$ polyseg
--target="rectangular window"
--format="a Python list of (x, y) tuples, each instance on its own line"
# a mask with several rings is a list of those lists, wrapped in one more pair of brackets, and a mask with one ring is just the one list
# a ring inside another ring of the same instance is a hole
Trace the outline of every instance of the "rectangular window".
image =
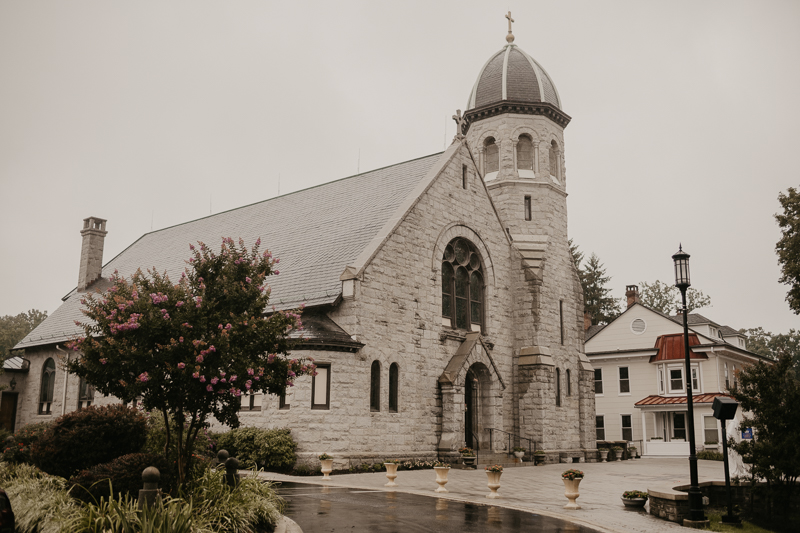
[(316, 375), (312, 377), (312, 400), (311, 409), (330, 409), (330, 365), (318, 365), (316, 367)]
[(86, 382), (82, 377), (79, 382), (79, 395), (78, 408), (79, 410), (88, 407), (92, 405), (94, 397), (95, 392), (95, 388), (91, 385)]
[(251, 391), (241, 395), (241, 400), (240, 411), (260, 411), (262, 406), (262, 393), (255, 393)]
[(564, 329), (563, 310), (563, 300), (559, 300), (559, 309), (560, 329), (561, 343), (563, 346), (564, 342), (565, 333)]
[(696, 367), (691, 368), (692, 382), (692, 389), (693, 393), (700, 393), (699, 376), (699, 369)]
[(627, 441), (633, 441), (632, 430), (632, 416), (622, 414), (621, 419), (622, 430), (621, 432), (622, 440)]
[(724, 364), (724, 368), (725, 388), (726, 390), (730, 388), (729, 377), (728, 366), (726, 361)]
[(733, 386), (733, 390), (737, 388), (737, 373), (735, 365), (732, 365)]
[(290, 403), (288, 398), (287, 397), (287, 392), (282, 393), (284, 394), (279, 395), (279, 410), (286, 410), (290, 409)]
[(620, 394), (630, 394), (630, 388), (629, 371), (628, 367), (619, 367), (619, 390)]
[(601, 441), (605, 440), (604, 415), (596, 415), (596, 439)]
[(555, 374), (556, 384), (555, 382), (556, 388), (556, 406), (561, 406), (561, 376), (560, 369), (557, 368)]
[(466, 165), (462, 165), (462, 187), (463, 189), (467, 189), (468, 185), (468, 174), (467, 167)]
[(594, 374), (595, 392), (597, 394), (603, 394), (602, 368), (598, 368), (594, 370)]
[(567, 368), (566, 373), (566, 374), (567, 396), (571, 396), (571, 371)]
[(685, 413), (673, 413), (673, 439), (686, 439), (686, 426)]
[(682, 371), (682, 368), (675, 368), (673, 369), (669, 369), (669, 388), (671, 393), (676, 392), (683, 392), (684, 390)]
[(527, 221), (531, 221), (532, 219), (532, 215), (531, 196), (525, 196), (524, 199), (524, 210), (525, 220)]
[(704, 416), (704, 444), (719, 444), (718, 428), (718, 424), (717, 419), (713, 416)]
[(664, 394), (665, 390), (664, 381), (664, 371), (662, 367), (659, 367), (657, 372), (658, 386), (658, 390), (659, 394)]

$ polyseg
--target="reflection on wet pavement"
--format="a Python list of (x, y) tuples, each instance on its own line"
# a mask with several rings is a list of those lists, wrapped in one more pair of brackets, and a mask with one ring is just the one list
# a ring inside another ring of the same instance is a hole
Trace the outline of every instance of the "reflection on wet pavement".
[(278, 486), (279, 493), (287, 502), (285, 514), (297, 523), (305, 533), (350, 532), (398, 533), (405, 532), (479, 533), (497, 531), (511, 532), (515, 531), (559, 533), (596, 533), (596, 530), (551, 517), (506, 508), (382, 490), (367, 490), (284, 482)]

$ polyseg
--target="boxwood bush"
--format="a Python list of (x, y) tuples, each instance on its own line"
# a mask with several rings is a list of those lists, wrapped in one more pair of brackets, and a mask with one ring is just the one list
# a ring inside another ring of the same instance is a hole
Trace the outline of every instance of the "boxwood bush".
[(42, 423), (29, 424), (22, 427), (13, 434), (12, 438), (3, 442), (3, 446), (2, 461), (10, 463), (25, 463), (32, 464), (31, 447), (50, 426), (52, 422), (40, 422)]
[(67, 478), (80, 471), (99, 464), (107, 463), (117, 457), (140, 451), (146, 439), (146, 419), (139, 411), (119, 404), (98, 407), (94, 406), (69, 413), (56, 419), (31, 446), (31, 456), (34, 464), (47, 473)]
[(250, 427), (234, 429), (225, 433), (217, 434), (213, 437), (216, 442), (216, 448), (227, 450), (232, 457), (236, 457), (242, 466), (256, 466), (267, 470), (282, 471), (291, 471), (296, 461), (296, 444), (291, 435), (291, 430), (287, 428), (269, 429), (263, 429)]
[(171, 465), (163, 456), (149, 453), (134, 453), (119, 457), (108, 463), (93, 466), (77, 474), (70, 479), (70, 495), (87, 502), (99, 501), (102, 496), (108, 501), (112, 495), (109, 487), (113, 488), (113, 497), (130, 495), (134, 498), (138, 497), (138, 491), (143, 488), (142, 473), (145, 468), (152, 466), (157, 468), (161, 474), (159, 486), (165, 494), (173, 492), (175, 476)]

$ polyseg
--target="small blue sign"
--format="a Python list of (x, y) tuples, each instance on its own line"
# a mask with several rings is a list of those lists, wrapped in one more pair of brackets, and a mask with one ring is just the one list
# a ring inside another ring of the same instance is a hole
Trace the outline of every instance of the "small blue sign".
[(741, 433), (741, 438), (744, 440), (752, 440), (753, 438), (753, 432), (752, 428), (745, 428)]

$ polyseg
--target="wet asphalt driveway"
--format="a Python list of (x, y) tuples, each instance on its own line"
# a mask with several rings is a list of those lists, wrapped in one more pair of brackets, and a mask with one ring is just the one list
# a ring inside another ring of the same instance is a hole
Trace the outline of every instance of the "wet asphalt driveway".
[(288, 482), (282, 482), (277, 490), (287, 503), (285, 514), (299, 525), (305, 533), (355, 532), (386, 533), (421, 532), (455, 532), (459, 533), (508, 532), (596, 533), (597, 530), (554, 518), (533, 513), (498, 507), (390, 491), (334, 487)]

